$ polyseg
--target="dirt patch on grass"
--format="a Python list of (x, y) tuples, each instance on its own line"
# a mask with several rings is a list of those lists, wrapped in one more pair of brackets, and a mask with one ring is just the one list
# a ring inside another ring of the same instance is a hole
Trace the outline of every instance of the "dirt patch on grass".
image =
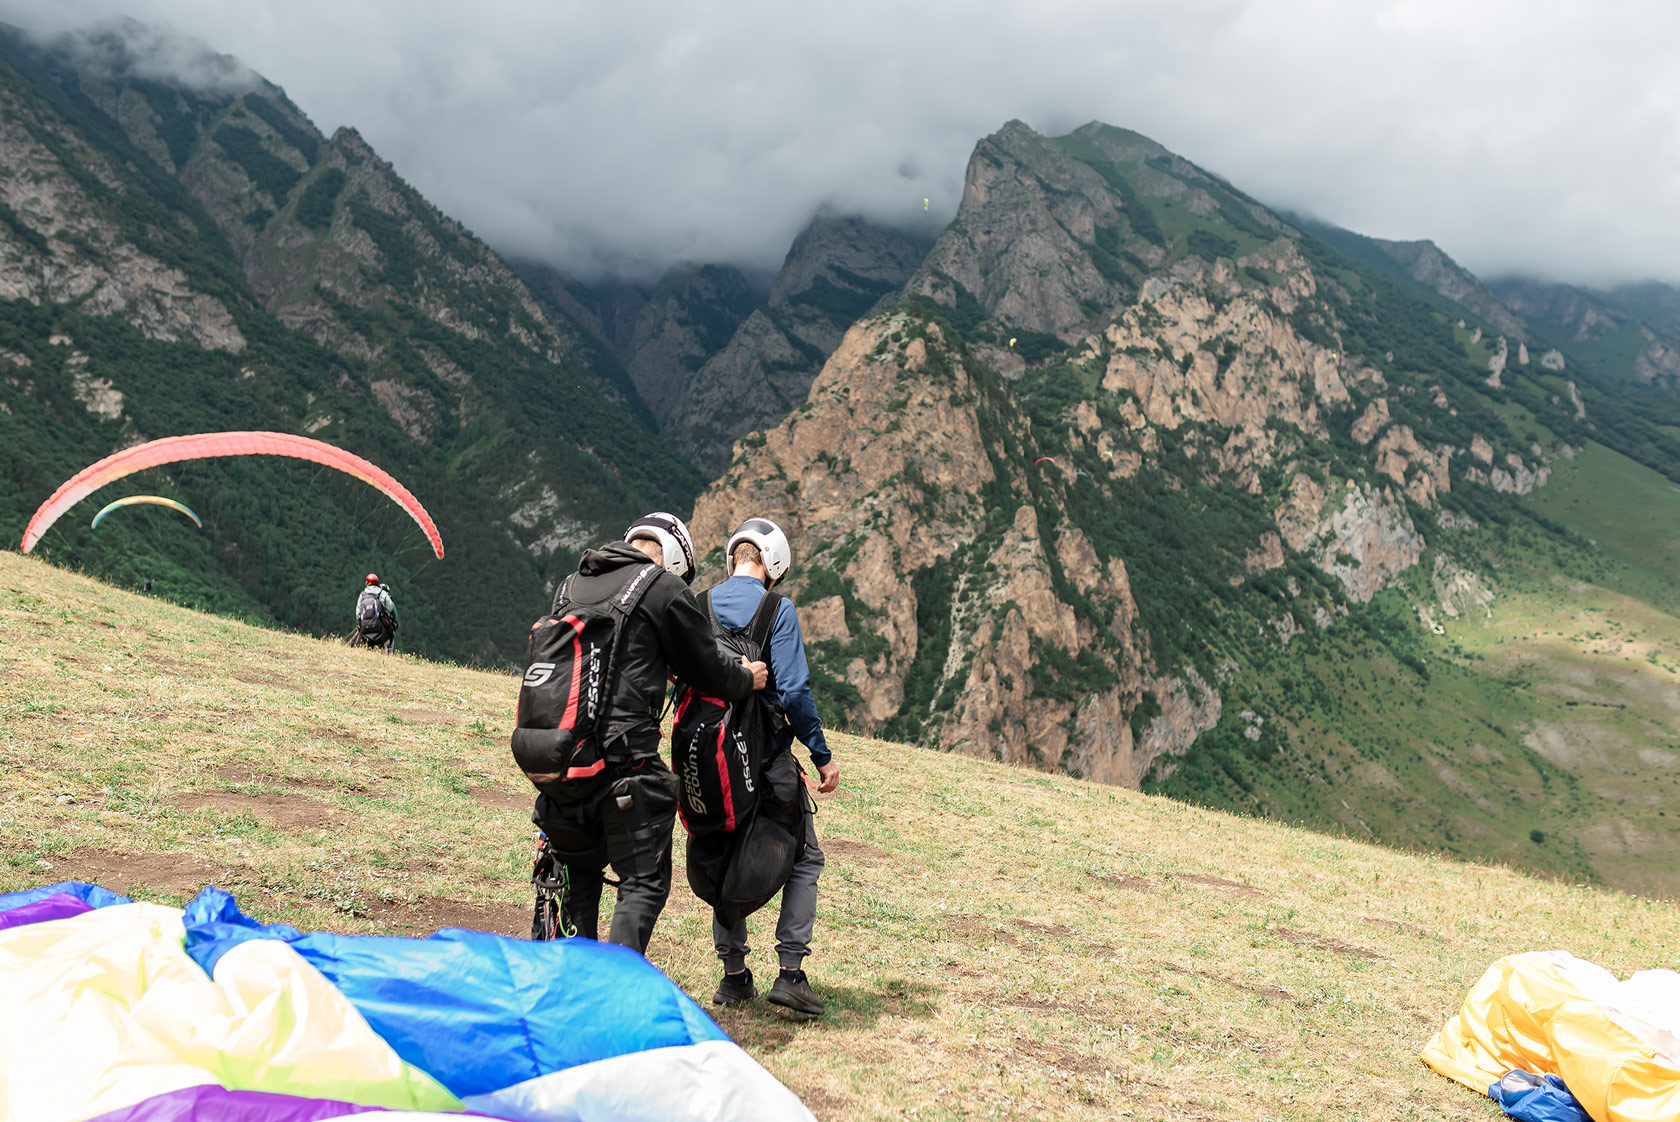
[(1097, 1058), (1076, 1053), (1070, 1050), (1026, 1039), (1016, 1039), (1012, 1045), (1014, 1052), (1068, 1074), (1090, 1077), (1101, 1077), (1108, 1068)]
[(174, 804), (182, 810), (195, 811), (208, 809), (230, 814), (251, 814), (264, 819), (284, 832), (325, 829), (338, 823), (338, 812), (336, 808), (301, 795), (270, 794), (254, 795), (228, 791), (187, 793), (176, 800)]
[(696, 1000), (701, 1001), (721, 1027), (742, 1046), (774, 1052), (787, 1047), (797, 1039), (798, 1033), (791, 1024), (766, 1006), (762, 996), (769, 986), (761, 977), (754, 980), (759, 996), (753, 1001), (741, 1006), (725, 1007), (710, 1005), (710, 993), (696, 995)]
[(819, 1088), (801, 1088), (796, 1080), (792, 1086), (808, 1110), (821, 1122), (832, 1119), (847, 1117), (853, 1100), (847, 1097)]
[(369, 918), (385, 924), (393, 933), (427, 935), (447, 926), (524, 938), (531, 934), (531, 907), (501, 903), (484, 904), (441, 898), (422, 898), (411, 904), (377, 902), (368, 908)]
[(1072, 930), (1063, 925), (1055, 923), (1043, 923), (1021, 919), (1014, 920), (1017, 927), (1037, 935), (1059, 938), (1069, 937), (1074, 934)]
[(1186, 976), (1192, 976), (1219, 983), (1226, 986), (1272, 1000), (1296, 1002), (1294, 995), (1283, 988), (1263, 983), (1241, 981), (1210, 972), (1198, 970), (1191, 970), (1174, 965), (1168, 964), (1166, 968), (1175, 973)]
[(1107, 885), (1132, 891), (1145, 892), (1152, 892), (1157, 888), (1154, 882), (1142, 876), (1126, 874), (1108, 874), (1098, 873), (1092, 875), (1092, 879)]
[(189, 669), (189, 664), (181, 660), (149, 653), (137, 655), (138, 660), (146, 666), (163, 670), (176, 671)]
[(510, 792), (502, 788), (481, 786), (468, 789), (468, 795), (478, 804), (488, 809), (527, 812), (532, 811), (535, 795), (529, 792)]
[(142, 888), (161, 893), (192, 894), (215, 879), (227, 868), (194, 854), (128, 854), (94, 850), (81, 851), (52, 860), (51, 876), (56, 880), (75, 880), (98, 884), (112, 891), (127, 895), (132, 889)]
[(1022, 993), (1003, 999), (1003, 1003), (1014, 1008), (1040, 1012), (1051, 1012), (1059, 1014), (1070, 1014), (1080, 1009), (1078, 1005), (1039, 995)]
[(231, 673), (231, 677), (245, 684), (268, 686), (277, 686), (295, 690), (303, 688), (299, 683), (294, 680), (269, 671), (257, 670), (242, 670)]
[(976, 916), (965, 914), (948, 916), (945, 923), (956, 934), (971, 938), (987, 941), (1001, 941), (1017, 947), (1022, 946), (1022, 940), (1012, 932), (989, 923)]
[(1364, 921), (1401, 933), (1427, 938), (1440, 938), (1437, 933), (1421, 926), (1387, 918), (1366, 915), (1360, 918)]
[(378, 749), (384, 747), (379, 741), (360, 733), (323, 726), (313, 726), (308, 731), (309, 735), (321, 740), (336, 744), (353, 746), (365, 749)]
[[(254, 768), (249, 762), (234, 761), (221, 765), (210, 773), (217, 778), (234, 784), (273, 787), (287, 787), (295, 789), (320, 791), (343, 790), (362, 791), (360, 785), (317, 778), (284, 777)], [(251, 796), (259, 799), (263, 796)]]
[(1330, 937), (1290, 928), (1276, 927), (1275, 931), (1278, 936), (1293, 944), (1373, 961), (1385, 961), (1384, 957), (1374, 951)]
[(851, 865), (866, 867), (887, 863), (892, 860), (891, 855), (881, 848), (870, 843), (846, 838), (819, 838), (819, 845), (827, 858), (839, 860)]
[(1178, 878), (1187, 883), (1218, 889), (1237, 896), (1263, 896), (1269, 894), (1252, 886), (1220, 877), (1203, 875), (1185, 875)]
[(396, 710), (395, 715), (405, 721), (417, 724), (455, 725), (461, 724), (461, 717), (457, 714), (434, 710), (410, 708)]

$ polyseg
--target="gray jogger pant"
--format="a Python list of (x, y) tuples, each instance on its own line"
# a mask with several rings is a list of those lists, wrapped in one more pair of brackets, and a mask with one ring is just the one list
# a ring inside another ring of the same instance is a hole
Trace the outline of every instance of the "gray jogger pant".
[[(805, 842), (803, 854), (794, 866), (782, 893), (781, 907), (776, 930), (779, 963), (782, 969), (797, 970), (810, 952), (809, 944), (814, 928), (818, 896), (817, 885), (825, 860), (816, 835), (813, 816), (808, 808), (804, 815)], [(727, 974), (743, 970), (750, 951), (745, 919), (730, 928), (721, 923), (714, 913), (713, 928), (715, 948)], [(779, 799), (790, 800), (797, 796), (804, 800), (798, 788), (804, 781), (802, 770), (789, 750), (770, 763), (765, 778)]]

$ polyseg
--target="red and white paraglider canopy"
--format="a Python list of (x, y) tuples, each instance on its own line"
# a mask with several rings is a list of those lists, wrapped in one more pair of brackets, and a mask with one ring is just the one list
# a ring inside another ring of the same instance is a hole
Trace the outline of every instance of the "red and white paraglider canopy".
[(106, 485), (132, 473), (170, 463), (205, 458), (252, 455), (281, 456), (305, 460), (342, 471), (372, 485), (403, 508), (422, 529), (439, 560), (444, 556), (440, 533), (426, 510), (404, 486), (372, 462), (322, 441), (286, 433), (243, 431), (170, 437), (153, 441), (114, 453), (84, 469), (60, 486), (32, 517), (22, 539), (22, 553), (28, 553), (51, 526), (75, 504)]

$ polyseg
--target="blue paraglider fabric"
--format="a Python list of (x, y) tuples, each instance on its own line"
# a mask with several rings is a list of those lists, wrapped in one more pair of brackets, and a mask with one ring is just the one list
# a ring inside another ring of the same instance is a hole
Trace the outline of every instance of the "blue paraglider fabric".
[(427, 939), (304, 933), (285, 925), (262, 925), (244, 915), (228, 893), (206, 887), (183, 913), (186, 953), (210, 975), (225, 952), (251, 939), (283, 940), (334, 984), (401, 1058), (429, 1073), (458, 1097), (480, 1095), (576, 1066), (649, 1050), (729, 1040), (727, 1036), (688, 996), (643, 957), (626, 948), (585, 939), (533, 942), (459, 929), (443, 929)]
[(1562, 1079), (1552, 1074), (1538, 1075), (1514, 1069), (1489, 1087), (1489, 1096), (1512, 1118), (1525, 1122), (1592, 1122), (1589, 1115), (1570, 1092)]
[(54, 896), (68, 896), (80, 901), (92, 909), (129, 904), (133, 901), (97, 885), (74, 881), (68, 881), (0, 895), (0, 913), (5, 913), (25, 905), (35, 904)]

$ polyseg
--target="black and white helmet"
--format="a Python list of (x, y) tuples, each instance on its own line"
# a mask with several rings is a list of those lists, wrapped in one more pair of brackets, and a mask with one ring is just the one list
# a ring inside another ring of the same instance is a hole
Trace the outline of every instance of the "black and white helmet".
[(667, 570), (691, 585), (696, 575), (695, 555), (689, 530), (681, 519), (670, 513), (653, 512), (635, 521), (626, 529), (623, 541), (652, 540), (662, 547), (662, 565)]
[(784, 532), (773, 522), (764, 518), (750, 518), (741, 524), (727, 542), (726, 555), (728, 572), (733, 575), (735, 567), (735, 549), (740, 543), (750, 542), (759, 549), (770, 586), (779, 583), (791, 569), (792, 559), (791, 546)]

